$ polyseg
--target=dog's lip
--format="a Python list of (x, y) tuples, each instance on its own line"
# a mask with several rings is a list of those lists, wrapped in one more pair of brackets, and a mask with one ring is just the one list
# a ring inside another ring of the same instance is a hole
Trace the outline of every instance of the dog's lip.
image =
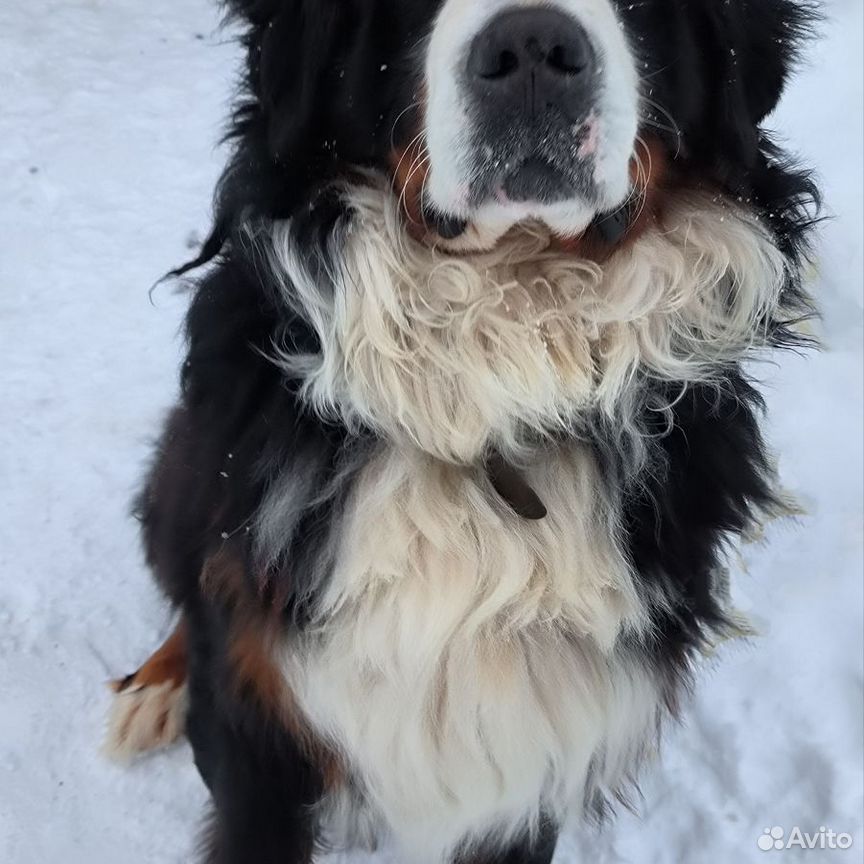
[(504, 175), (498, 185), (500, 191), (496, 196), (500, 201), (503, 194), (505, 200), (518, 203), (533, 202), (544, 204), (554, 203), (574, 197), (577, 191), (572, 181), (563, 170), (551, 162), (539, 156), (530, 156)]
[[(446, 242), (459, 240), (479, 218), (486, 224), (486, 219), (496, 224), (502, 220), (509, 220), (513, 225), (530, 222), (543, 221), (549, 208), (569, 203), (591, 207), (598, 203), (589, 189), (582, 187), (578, 171), (586, 169), (584, 160), (571, 164), (569, 160), (550, 157), (533, 148), (517, 159), (506, 163), (496, 171), (476, 177), (472, 189), (469, 185), (458, 195), (454, 194), (443, 205), (425, 193), (421, 205), (422, 221), (429, 235)], [(501, 216), (494, 215), (493, 211), (499, 208)]]
[(468, 226), (468, 221), (464, 218), (442, 214), (437, 214), (432, 218), (432, 223), (436, 232), (442, 239), (449, 240), (455, 239), (463, 234)]
[(445, 240), (453, 240), (459, 237), (468, 229), (468, 219), (464, 217), (442, 211), (432, 206), (427, 201), (422, 204), (422, 217), (425, 224), (430, 228), (441, 238)]

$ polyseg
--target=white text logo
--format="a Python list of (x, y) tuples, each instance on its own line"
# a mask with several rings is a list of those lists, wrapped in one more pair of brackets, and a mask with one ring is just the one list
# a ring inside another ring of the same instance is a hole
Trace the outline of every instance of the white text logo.
[(853, 838), (849, 833), (837, 832), (823, 826), (816, 832), (810, 833), (803, 831), (797, 826), (793, 827), (788, 835), (782, 827), (776, 826), (770, 828), (765, 828), (757, 843), (759, 849), (763, 851), (782, 850), (795, 848), (804, 850), (827, 849), (849, 849), (853, 843)]

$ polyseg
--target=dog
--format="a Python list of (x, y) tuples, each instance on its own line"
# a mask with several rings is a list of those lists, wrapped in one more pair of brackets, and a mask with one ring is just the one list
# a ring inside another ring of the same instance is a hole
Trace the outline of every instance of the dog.
[(674, 715), (702, 650), (741, 628), (727, 599), (726, 548), (788, 508), (759, 428), (763, 403), (744, 366), (750, 358), (808, 342), (798, 325), (814, 312), (803, 278), (818, 210), (818, 189), (761, 126), (779, 98), (816, 13), (799, 0), (230, 0), (228, 11), (241, 25), (247, 66), (231, 128), (232, 154), (216, 193), (214, 226), (198, 257), (173, 274), (193, 281), (179, 403), (170, 414), (137, 506), (147, 560), (180, 620), (170, 639), (139, 671), (117, 683), (108, 744), (125, 757), (187, 735), (214, 806), (202, 854), (208, 864), (309, 864), (318, 850), (389, 843), (410, 864), (547, 864), (568, 821), (624, 803), (665, 717)]

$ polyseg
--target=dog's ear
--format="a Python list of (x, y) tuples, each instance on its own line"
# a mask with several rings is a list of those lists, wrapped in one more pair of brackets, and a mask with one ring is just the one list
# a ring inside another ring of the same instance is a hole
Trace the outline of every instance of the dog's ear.
[(732, 16), (736, 43), (739, 47), (732, 63), (751, 121), (756, 124), (761, 123), (776, 106), (799, 57), (802, 47), (818, 22), (820, 17), (814, 5), (796, 0), (736, 0), (739, 10)]
[(383, 100), (381, 77), (388, 67), (389, 47), (378, 0), (232, 0), (230, 9), (247, 24), (247, 100), (237, 115), (243, 137), (251, 131), (267, 149), (262, 155), (280, 164), (284, 172), (305, 171), (310, 177), (326, 173), (327, 167), (337, 163), (365, 164), (374, 158), (379, 142)]
[(705, 43), (711, 46), (707, 58), (706, 76), (710, 83), (707, 89), (712, 98), (708, 107), (713, 127), (710, 133), (719, 145), (715, 151), (731, 157), (730, 162), (746, 170), (759, 155), (760, 124), (777, 105), (805, 37), (810, 33), (816, 16), (811, 5), (794, 0), (708, 0), (701, 7), (712, 36)]
[(257, 99), (266, 124), (267, 140), (270, 154), (279, 161), (292, 161), (300, 157), (316, 161), (323, 155), (313, 152), (317, 147), (327, 153), (330, 133), (331, 94), (325, 90), (329, 71), (335, 63), (339, 26), (338, 14), (331, 0), (313, 0), (313, 2), (283, 2), (281, 11), (258, 32), (251, 48), (250, 62), (253, 68), (253, 96)]
[(386, 121), (388, 106), (396, 101), (387, 85), (402, 78), (386, 75), (406, 36), (401, 27), (394, 26), (394, 7), (403, 0), (225, 0), (229, 21), (239, 24), (246, 53), (244, 81), (227, 137), (236, 146), (216, 192), (214, 225), (200, 255), (173, 273), (181, 274), (210, 260), (221, 251), (234, 228), (245, 219), (290, 217), (312, 204), (331, 179), (343, 173), (345, 166), (367, 166), (377, 162), (390, 129)]
[(272, 19), (284, 3), (280, 0), (226, 0), (225, 5), (230, 17), (241, 19), (257, 25), (266, 25), (268, 21)]

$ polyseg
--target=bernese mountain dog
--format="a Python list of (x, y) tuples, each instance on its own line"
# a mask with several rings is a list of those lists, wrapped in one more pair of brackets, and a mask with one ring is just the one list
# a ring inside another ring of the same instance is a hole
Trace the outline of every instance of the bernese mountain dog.
[(787, 508), (759, 427), (762, 405), (745, 363), (772, 349), (806, 344), (798, 324), (813, 312), (802, 279), (819, 202), (815, 186), (763, 129), (817, 12), (798, 0), (233, 0), (227, 10), (242, 26), (246, 73), (231, 125), (232, 154), (216, 193), (213, 229), (197, 258), (174, 273), (192, 282), (181, 396), (169, 417), (137, 506), (147, 559), (180, 619), (172, 638), (136, 673), (117, 683), (109, 740), (114, 753), (128, 756), (186, 733), (214, 805), (202, 858), (210, 864), (309, 864), (320, 849), (387, 844), (408, 864), (548, 864), (567, 821), (622, 801), (706, 647), (741, 628), (727, 603), (726, 547)]

